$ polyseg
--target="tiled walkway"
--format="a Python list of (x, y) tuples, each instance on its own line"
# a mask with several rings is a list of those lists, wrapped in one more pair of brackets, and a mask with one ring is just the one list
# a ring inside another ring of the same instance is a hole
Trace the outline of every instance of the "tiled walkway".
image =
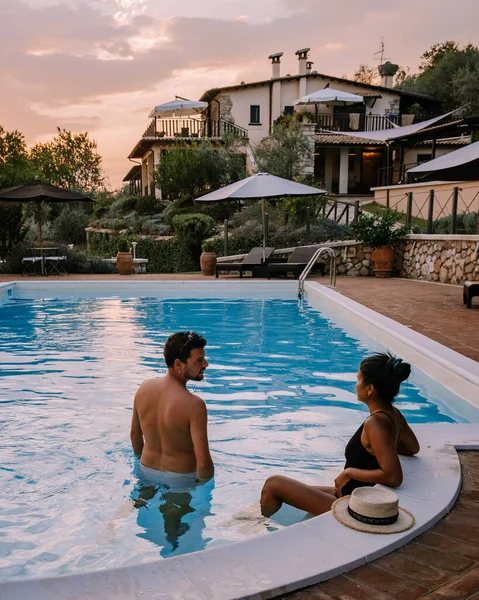
[(479, 470), (479, 452), (459, 452), (463, 474), (463, 485), (459, 499), (452, 511), (428, 532), (403, 548), (364, 566), (360, 567), (341, 576), (309, 588), (281, 596), (282, 600), (467, 600), (479, 600)]
[[(337, 280), (337, 291), (369, 308), (378, 312), (474, 360), (479, 361), (479, 299), (474, 299), (472, 309), (467, 309), (462, 300), (462, 287), (400, 279), (383, 279), (364, 277), (351, 278), (343, 277)], [(326, 279), (318, 278), (318, 283), (326, 283)]]

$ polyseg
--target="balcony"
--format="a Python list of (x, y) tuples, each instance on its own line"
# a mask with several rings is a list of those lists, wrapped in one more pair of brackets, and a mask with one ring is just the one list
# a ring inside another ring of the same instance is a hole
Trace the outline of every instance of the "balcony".
[[(432, 118), (432, 115), (415, 115), (411, 121), (412, 115), (406, 114), (390, 114), (388, 115), (374, 114), (335, 113), (337, 114), (317, 114), (314, 118), (318, 129), (343, 132), (354, 131), (369, 131), (390, 129), (394, 127), (416, 123)], [(453, 115), (448, 116), (440, 122), (445, 123), (457, 120), (457, 116)]]
[(174, 139), (211, 138), (219, 138), (226, 134), (232, 134), (238, 137), (246, 138), (249, 135), (247, 130), (225, 119), (213, 120), (209, 119), (179, 118), (162, 118), (154, 117), (149, 124), (142, 137)]

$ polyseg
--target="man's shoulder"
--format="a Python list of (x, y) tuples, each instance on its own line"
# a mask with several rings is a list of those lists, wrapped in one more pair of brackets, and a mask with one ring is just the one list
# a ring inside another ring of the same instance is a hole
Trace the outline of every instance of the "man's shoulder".
[(137, 397), (147, 395), (161, 391), (164, 385), (164, 377), (157, 377), (153, 378), (149, 378), (143, 381), (140, 385), (137, 392)]

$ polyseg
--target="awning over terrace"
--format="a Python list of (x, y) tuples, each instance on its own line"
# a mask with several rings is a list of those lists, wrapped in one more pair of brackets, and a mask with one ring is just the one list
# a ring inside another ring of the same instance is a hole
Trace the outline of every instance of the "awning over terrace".
[(431, 179), (449, 181), (479, 179), (479, 142), (476, 142), (440, 157), (417, 166), (407, 171), (407, 173), (424, 180)]
[(351, 137), (366, 139), (369, 141), (388, 142), (413, 135), (431, 126), (450, 115), (455, 111), (450, 112), (419, 123), (400, 127), (395, 126), (390, 129), (371, 131), (361, 131), (337, 132), (338, 135), (345, 135)]

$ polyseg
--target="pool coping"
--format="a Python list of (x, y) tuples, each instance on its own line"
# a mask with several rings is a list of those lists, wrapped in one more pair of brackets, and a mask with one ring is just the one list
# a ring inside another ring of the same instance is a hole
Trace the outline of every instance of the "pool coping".
[[(33, 597), (37, 600), (49, 600), (66, 597), (100, 600), (114, 597), (118, 600), (149, 598), (206, 600), (265, 599), (332, 578), (377, 558), (407, 543), (431, 527), (451, 509), (457, 498), (461, 484), (460, 463), (455, 449), (479, 449), (479, 431), (476, 424), (432, 424), (415, 426), (422, 447), (418, 457), (401, 458), (404, 472), (404, 483), (397, 491), (401, 505), (415, 514), (416, 524), (411, 530), (389, 536), (378, 536), (354, 531), (339, 524), (330, 513), (290, 526), (282, 530), (225, 546), (212, 547), (202, 551), (131, 566), (50, 578), (22, 579), (0, 583), (0, 597), (4, 600), (21, 600)], [(360, 319), (361, 329), (376, 339), (389, 335), (387, 345), (407, 359), (409, 353), (422, 363), (417, 366), (433, 374), (439, 369), (442, 381), (447, 368), (452, 372), (446, 387), (458, 389), (459, 379), (467, 373), (465, 390), (468, 394), (474, 386), (479, 391), (479, 365), (433, 341), (315, 282), (306, 282), (306, 291), (313, 308), (318, 295), (332, 313), (339, 313), (353, 323)], [(195, 282), (204, 286), (216, 282)], [(475, 368), (468, 372), (470, 362)]]

